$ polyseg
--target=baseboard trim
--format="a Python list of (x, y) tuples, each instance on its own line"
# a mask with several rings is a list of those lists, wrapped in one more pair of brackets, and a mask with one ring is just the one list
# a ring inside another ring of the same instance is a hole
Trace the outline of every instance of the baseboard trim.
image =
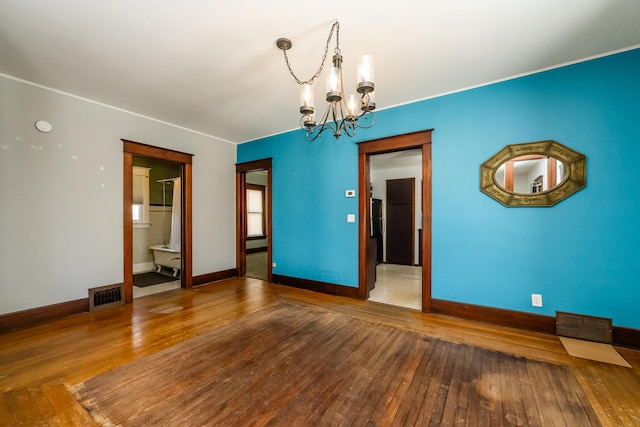
[(497, 325), (517, 328), (527, 330), (552, 334), (555, 334), (556, 327), (555, 322), (555, 317), (517, 311), (469, 304), (439, 299), (432, 299), (432, 312), (472, 320), (480, 321)]
[[(432, 299), (432, 312), (460, 318), (555, 335), (555, 317), (504, 309), (476, 305), (437, 299)], [(0, 333), (24, 328), (59, 318), (89, 311), (89, 298), (84, 298), (76, 300), (0, 315)], [(358, 288), (281, 275), (273, 274), (273, 283), (334, 295), (358, 299)], [(613, 345), (640, 350), (640, 329), (613, 326)], [(198, 286), (238, 276), (235, 268), (193, 277), (193, 286)]]
[(640, 329), (635, 329), (623, 327), (613, 326), (612, 331), (612, 336), (613, 344), (618, 346), (630, 348), (640, 350)]
[[(432, 299), (432, 312), (470, 320), (479, 321), (496, 325), (510, 327), (556, 335), (556, 317), (511, 310), (469, 304), (451, 301), (436, 299)], [(636, 349), (640, 349), (640, 330), (629, 328), (613, 326), (613, 345)]]
[(0, 333), (32, 326), (48, 321), (64, 317), (89, 311), (89, 298), (85, 298), (76, 300), (64, 302), (6, 314), (0, 315)]
[(226, 279), (232, 278), (238, 276), (236, 268), (215, 272), (205, 274), (196, 276), (193, 276), (192, 282), (192, 286), (199, 286)]
[(152, 262), (147, 262), (143, 263), (133, 264), (133, 274), (137, 274), (142, 273), (151, 272), (156, 270), (156, 265)]
[(264, 246), (266, 247), (248, 248), (246, 249), (246, 253), (249, 254), (255, 253), (268, 251), (268, 247)]
[(287, 286), (309, 290), (339, 296), (343, 296), (358, 299), (359, 295), (358, 288), (306, 279), (274, 274), (273, 273), (272, 278), (273, 283), (279, 284)]

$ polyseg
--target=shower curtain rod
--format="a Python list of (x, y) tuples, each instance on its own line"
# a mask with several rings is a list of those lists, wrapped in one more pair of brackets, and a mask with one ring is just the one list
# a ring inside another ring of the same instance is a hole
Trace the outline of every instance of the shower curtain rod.
[(172, 182), (179, 178), (180, 177), (175, 177), (173, 178), (169, 178), (165, 179), (157, 180), (158, 183), (167, 182), (171, 181)]

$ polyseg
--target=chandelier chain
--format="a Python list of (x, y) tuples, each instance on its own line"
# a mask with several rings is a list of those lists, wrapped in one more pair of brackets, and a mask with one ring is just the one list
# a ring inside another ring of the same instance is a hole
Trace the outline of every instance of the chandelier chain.
[(301, 85), (306, 84), (312, 84), (315, 79), (319, 77), (323, 69), (328, 52), (330, 43), (335, 29), (336, 35), (336, 46), (333, 52), (338, 55), (340, 54), (339, 41), (339, 23), (337, 20), (332, 26), (327, 40), (325, 48), (320, 67), (314, 75), (310, 79), (305, 81), (301, 81), (296, 75), (292, 69), (286, 51), (287, 50), (283, 50), (285, 61), (291, 75), (293, 77), (297, 84)]

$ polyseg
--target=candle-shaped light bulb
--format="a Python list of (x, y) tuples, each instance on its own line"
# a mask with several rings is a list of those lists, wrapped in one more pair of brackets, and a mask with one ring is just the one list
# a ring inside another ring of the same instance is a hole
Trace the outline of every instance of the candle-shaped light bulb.
[(314, 94), (313, 85), (309, 83), (305, 83), (301, 85), (300, 98), (300, 112), (303, 114), (308, 114), (313, 113), (314, 109)]
[(373, 55), (364, 55), (360, 60), (358, 65), (357, 88), (358, 93), (366, 93), (374, 91), (374, 78)]
[(338, 101), (342, 100), (341, 91), (341, 83), (340, 69), (336, 67), (329, 68), (327, 77), (326, 84), (327, 101), (331, 102)]
[(348, 99), (347, 106), (349, 117), (355, 117), (357, 113), (358, 109), (358, 101), (356, 95), (350, 95)]

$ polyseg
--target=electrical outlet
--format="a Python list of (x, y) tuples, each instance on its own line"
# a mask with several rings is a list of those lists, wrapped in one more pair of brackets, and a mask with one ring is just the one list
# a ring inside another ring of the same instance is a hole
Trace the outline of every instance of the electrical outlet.
[(542, 299), (542, 295), (540, 294), (531, 294), (531, 296), (532, 306), (537, 307), (541, 307), (543, 306)]
[(273, 262), (272, 265), (273, 268), (276, 268), (277, 264), (276, 266), (276, 262)]

